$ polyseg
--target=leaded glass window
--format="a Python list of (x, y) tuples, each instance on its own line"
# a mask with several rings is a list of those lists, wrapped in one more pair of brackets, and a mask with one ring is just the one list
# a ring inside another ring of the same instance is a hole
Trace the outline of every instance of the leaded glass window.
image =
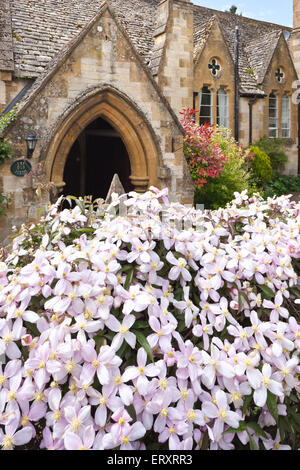
[(202, 125), (206, 123), (212, 123), (212, 105), (213, 107), (212, 98), (212, 93), (210, 89), (206, 86), (204, 86), (200, 92), (200, 104), (199, 121), (200, 125)]
[(290, 138), (290, 99), (289, 95), (285, 94), (282, 97), (282, 137), (285, 138)]
[(269, 97), (269, 136), (270, 138), (274, 138), (278, 137), (278, 103), (277, 96), (273, 93), (271, 93)]
[(223, 127), (229, 128), (228, 127), (228, 95), (225, 89), (222, 88), (218, 90), (217, 95), (217, 124)]

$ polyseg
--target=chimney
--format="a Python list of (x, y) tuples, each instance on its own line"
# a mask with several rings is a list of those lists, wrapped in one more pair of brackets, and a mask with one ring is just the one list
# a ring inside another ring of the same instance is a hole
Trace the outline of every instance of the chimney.
[(193, 107), (193, 5), (190, 0), (162, 0), (158, 6), (156, 30), (154, 36), (155, 45), (151, 62), (152, 71), (158, 83), (173, 109), (179, 118), (183, 108), (189, 107)]

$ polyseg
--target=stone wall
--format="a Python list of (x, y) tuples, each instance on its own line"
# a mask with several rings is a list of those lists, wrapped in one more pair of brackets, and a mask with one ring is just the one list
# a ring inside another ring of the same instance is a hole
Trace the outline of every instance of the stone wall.
[[(22, 105), (19, 118), (8, 130), (7, 136), (13, 141), (17, 157), (26, 153), (25, 137), (31, 132), (35, 132), (39, 139), (32, 163), (43, 162), (45, 170), (44, 183), (52, 179), (51, 166), (57, 155), (51, 154), (48, 149), (54, 148), (60, 135), (59, 131), (81, 102), (86, 104), (85, 95), (94, 94), (96, 89), (106, 88), (115, 89), (124, 99), (124, 109), (118, 109), (118, 115), (126, 116), (132, 111), (135, 121), (132, 123), (136, 129), (140, 129), (139, 136), (143, 134), (142, 130), (144, 125), (146, 135), (151, 135), (151, 144), (156, 154), (146, 164), (146, 174), (132, 175), (138, 177), (148, 177), (148, 183), (161, 187), (168, 186), (176, 198), (186, 203), (192, 202), (193, 190), (182, 149), (183, 130), (165, 98), (161, 94), (157, 85), (131, 46), (129, 39), (116, 22), (110, 10), (106, 9), (84, 30), (68, 52), (64, 51), (32, 88), (31, 92)], [(1, 174), (1, 184), (3, 192), (15, 194), (14, 201), (10, 212), (9, 225), (14, 225), (23, 221), (28, 221), (40, 204), (35, 198), (30, 177), (19, 178), (11, 174), (9, 162), (3, 166)], [(86, 125), (95, 118), (92, 111), (85, 110), (85, 119)], [(149, 143), (142, 141), (142, 136), (140, 142), (142, 147), (149, 147)], [(120, 116), (120, 130), (122, 135), (122, 120)], [(61, 166), (61, 180), (63, 176), (63, 164)]]

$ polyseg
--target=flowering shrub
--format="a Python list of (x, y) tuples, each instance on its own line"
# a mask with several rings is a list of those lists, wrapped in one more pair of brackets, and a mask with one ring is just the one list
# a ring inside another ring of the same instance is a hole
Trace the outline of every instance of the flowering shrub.
[(250, 161), (252, 156), (250, 151), (243, 149), (235, 140), (230, 130), (223, 127), (215, 126), (213, 136), (212, 134), (213, 141), (217, 143), (223, 153), (227, 156), (227, 160), (224, 165), (223, 170), (215, 179), (207, 178), (207, 181), (203, 188), (196, 188), (194, 200), (195, 205), (199, 204), (203, 204), (206, 209), (216, 209), (224, 207), (234, 199), (234, 193), (237, 192), (241, 193), (247, 189), (249, 196), (259, 190), (254, 184)]
[(202, 188), (207, 183), (207, 179), (210, 178), (214, 179), (222, 173), (224, 165), (228, 158), (214, 139), (214, 135), (216, 131), (213, 125), (209, 124), (205, 124), (200, 126), (195, 123), (194, 120), (195, 111), (191, 109), (185, 109), (181, 114), (183, 115), (181, 122), (186, 134), (184, 137), (184, 153), (190, 169), (192, 178), (196, 188)]
[(144, 194), (130, 193), (124, 202), (117, 194), (108, 208), (99, 201), (91, 205), (80, 199), (74, 209), (63, 209), (61, 197), (39, 224), (23, 228), (15, 238), (9, 255), (0, 265), (0, 353), (3, 359), (0, 374), (0, 443), (3, 449), (24, 448), (69, 449), (177, 449), (284, 449), (298, 446), (299, 418), (299, 371), (300, 327), (299, 322), (300, 206), (292, 203), (285, 196), (265, 202), (259, 196), (249, 199), (246, 193), (238, 194), (228, 209), (202, 213), (175, 203), (168, 204), (167, 191), (152, 188)]

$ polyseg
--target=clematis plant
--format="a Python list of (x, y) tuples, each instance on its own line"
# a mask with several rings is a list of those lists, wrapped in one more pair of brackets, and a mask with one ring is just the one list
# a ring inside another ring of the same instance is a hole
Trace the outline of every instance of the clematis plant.
[(144, 195), (132, 192), (122, 198), (115, 194), (111, 206), (99, 201), (91, 202), (90, 198), (75, 201), (75, 207), (62, 210), (63, 197), (49, 208), (47, 215), (36, 224), (24, 225), (14, 237), (9, 252), (0, 264), (0, 445), (3, 450), (19, 449), (94, 450), (118, 449), (125, 450), (186, 450), (297, 449), (299, 445), (300, 423), (299, 394), (300, 308), (300, 256), (300, 206), (285, 196), (264, 201), (259, 195), (235, 194), (235, 198), (226, 209), (202, 212), (168, 201), (168, 191), (151, 188)]

